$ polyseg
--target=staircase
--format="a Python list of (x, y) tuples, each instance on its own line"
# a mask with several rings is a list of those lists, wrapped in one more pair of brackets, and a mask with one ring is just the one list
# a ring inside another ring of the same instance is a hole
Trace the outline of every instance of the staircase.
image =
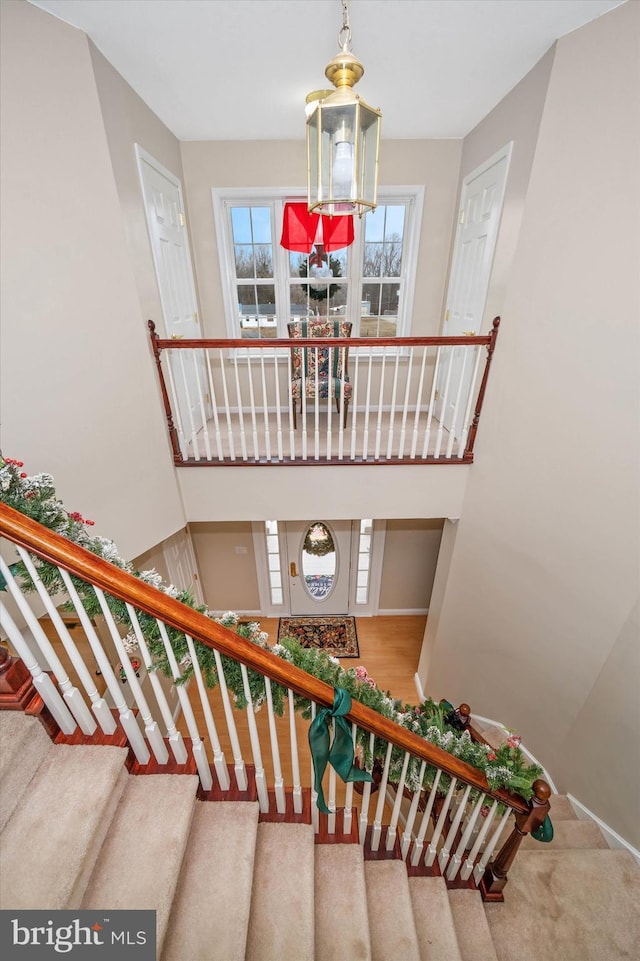
[(620, 961), (639, 957), (640, 871), (629, 853), (609, 849), (596, 824), (578, 821), (566, 797), (552, 797), (555, 838), (549, 845), (526, 838), (510, 874), (504, 904), (483, 903), (476, 889), (448, 890), (443, 878), (410, 876), (403, 860), (368, 860), (359, 844), (317, 844), (311, 824), (261, 821), (257, 801), (199, 801), (197, 775), (132, 775), (125, 768), (126, 747), (53, 744), (36, 718), (14, 711), (0, 712), (0, 908), (151, 908), (157, 911), (157, 957), (163, 961), (462, 961)]

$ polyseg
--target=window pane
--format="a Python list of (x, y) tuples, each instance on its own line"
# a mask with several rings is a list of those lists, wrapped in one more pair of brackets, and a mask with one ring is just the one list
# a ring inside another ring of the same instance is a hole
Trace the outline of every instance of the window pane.
[(255, 276), (254, 269), (253, 247), (250, 245), (240, 244), (236, 244), (234, 248), (236, 277), (241, 278), (251, 278)]
[(233, 239), (235, 243), (251, 243), (252, 238), (250, 209), (246, 207), (231, 207), (231, 216)]
[(279, 541), (278, 537), (276, 532), (276, 534), (268, 534), (266, 538), (267, 544), (267, 549), (268, 553), (273, 554), (279, 554)]
[(387, 205), (385, 208), (386, 215), (384, 236), (386, 241), (396, 238), (402, 240), (404, 233), (405, 209), (405, 205)]
[(372, 242), (381, 242), (384, 238), (385, 215), (386, 205), (378, 205), (375, 211), (367, 213), (365, 219), (365, 240), (367, 243)]
[(266, 520), (265, 523), (265, 530), (267, 534), (271, 534), (278, 535), (278, 522), (274, 520)]
[(368, 596), (368, 590), (365, 588), (358, 588), (356, 596), (356, 604), (366, 604)]
[(255, 276), (260, 278), (269, 277), (273, 277), (273, 268), (272, 249), (271, 245), (256, 245), (254, 249), (255, 265)]
[(262, 207), (251, 207), (251, 213), (253, 232), (253, 242), (257, 244), (271, 244), (272, 240), (271, 227), (271, 210), (267, 205)]
[(277, 605), (283, 605), (283, 594), (282, 590), (272, 589), (271, 596), (272, 604)]

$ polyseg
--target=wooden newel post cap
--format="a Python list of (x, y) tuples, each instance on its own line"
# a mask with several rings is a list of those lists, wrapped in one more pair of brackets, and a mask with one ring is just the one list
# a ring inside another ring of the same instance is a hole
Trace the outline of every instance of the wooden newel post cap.
[(551, 789), (548, 783), (541, 779), (537, 779), (532, 786), (535, 800), (540, 804), (546, 804), (551, 796)]
[(471, 710), (469, 705), (465, 703), (461, 703), (458, 709), (458, 713), (461, 717), (466, 719), (470, 717), (471, 713)]

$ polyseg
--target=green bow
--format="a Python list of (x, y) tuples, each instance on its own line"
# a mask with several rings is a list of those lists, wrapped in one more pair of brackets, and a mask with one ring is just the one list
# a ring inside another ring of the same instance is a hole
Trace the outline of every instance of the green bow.
[(550, 817), (547, 815), (541, 824), (535, 831), (531, 832), (531, 836), (538, 841), (547, 843), (553, 840), (554, 832)]
[[(332, 813), (326, 805), (322, 785), (322, 781), (328, 762), (345, 782), (362, 781), (372, 782), (373, 778), (370, 773), (354, 766), (354, 750), (351, 729), (344, 716), (351, 710), (352, 699), (344, 688), (336, 688), (332, 709), (325, 708), (320, 711), (310, 725), (308, 736), (314, 770), (314, 789), (317, 793), (317, 808), (326, 815)], [(334, 722), (334, 738), (330, 748), (330, 728), (332, 718)]]

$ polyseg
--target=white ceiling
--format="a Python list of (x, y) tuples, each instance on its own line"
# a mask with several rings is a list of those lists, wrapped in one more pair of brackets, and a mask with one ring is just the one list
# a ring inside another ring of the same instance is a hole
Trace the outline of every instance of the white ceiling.
[[(180, 140), (304, 139), (304, 98), (309, 91), (328, 86), (323, 68), (337, 52), (342, 16), (341, 0), (29, 0), (36, 5), (86, 32), (103, 54)], [(624, 0), (350, 0), (350, 18), (353, 52), (363, 63), (366, 72), (357, 89), (365, 101), (383, 111), (383, 138), (462, 138), (519, 82), (557, 39), (617, 6)]]

